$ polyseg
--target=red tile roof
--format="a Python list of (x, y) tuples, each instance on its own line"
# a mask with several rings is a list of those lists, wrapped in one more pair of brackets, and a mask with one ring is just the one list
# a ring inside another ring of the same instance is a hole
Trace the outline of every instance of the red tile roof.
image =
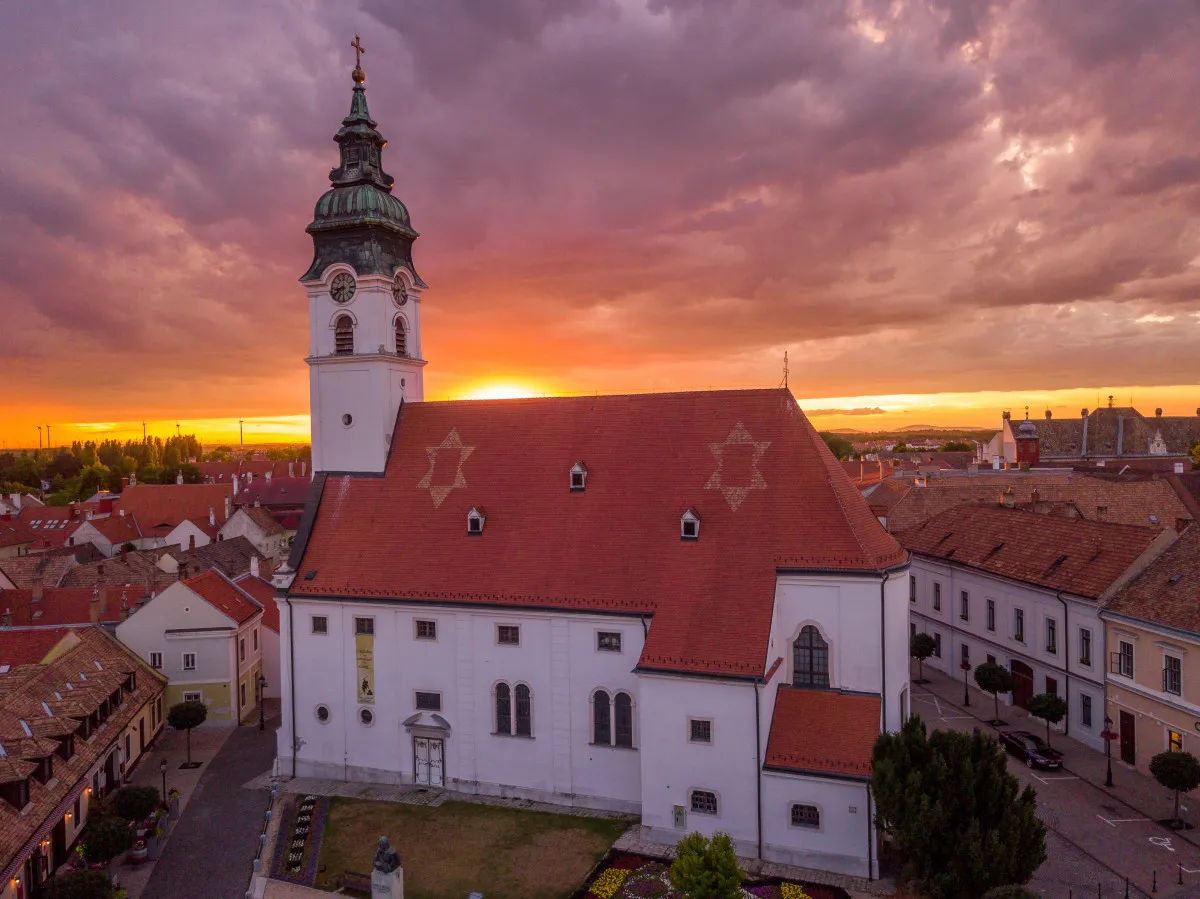
[(16, 546), (22, 546), (33, 543), (38, 537), (29, 526), (15, 518), (1, 518), (0, 523), (0, 548), (4, 548)]
[(870, 776), (872, 747), (880, 731), (881, 701), (879, 696), (830, 690), (806, 689), (783, 685), (778, 688), (770, 729), (764, 767), (801, 772), (814, 772), (864, 778)]
[(241, 507), (247, 514), (262, 530), (267, 537), (285, 533), (285, 529), (268, 510), (260, 506), (247, 505)]
[(260, 606), (231, 581), (216, 570), (209, 570), (197, 576), (183, 581), (184, 585), (239, 625), (247, 621), (262, 610)]
[(0, 630), (0, 666), (14, 667), (19, 665), (38, 664), (73, 628), (67, 627), (44, 627), (22, 628), (11, 627)]
[(1181, 534), (1179, 539), (1107, 603), (1104, 610), (1200, 635), (1200, 525), (1193, 525)]
[(276, 592), (274, 586), (269, 582), (251, 575), (246, 575), (236, 579), (235, 583), (243, 590), (255, 599), (263, 608), (262, 624), (276, 633), (280, 632), (279, 610), (274, 598)]
[(97, 601), (95, 607), (96, 621), (104, 623), (117, 623), (122, 620), (121, 597), (125, 591), (127, 608), (132, 609), (138, 600), (138, 588), (106, 587), (61, 587), (44, 589), (40, 600), (34, 601), (34, 591), (30, 589), (18, 589), (0, 590), (0, 611), (9, 614), (12, 626), (29, 626), (68, 625), (85, 626), (93, 622), (93, 596)]
[(117, 514), (105, 518), (93, 519), (87, 523), (94, 527), (104, 538), (114, 545), (120, 545), (134, 542), (142, 536), (134, 516), (129, 514), (121, 515)]
[(264, 479), (256, 477), (254, 481), (242, 487), (235, 498), (235, 502), (240, 506), (251, 506), (257, 501), (263, 506), (303, 506), (311, 493), (312, 481), (310, 477), (272, 477), (269, 483)]
[(143, 529), (148, 532), (165, 525), (170, 529), (187, 519), (207, 522), (210, 508), (214, 513), (219, 524), (225, 521), (225, 497), (232, 497), (232, 486), (228, 484), (185, 484), (181, 485), (139, 485), (126, 488), (121, 494), (120, 507), (128, 515), (135, 515)]
[[(906, 552), (882, 527), (787, 390), (757, 390), (648, 395), (411, 403), (399, 415), (384, 477), (328, 477), (291, 592), (623, 612), (654, 615), (639, 665), (649, 669), (762, 676), (779, 568), (876, 570), (905, 563)], [(698, 541), (680, 541), (680, 517), (689, 507), (698, 510), (702, 522)], [(582, 459), (589, 468), (586, 491), (569, 491), (569, 467)], [(483, 535), (467, 536), (467, 512), (474, 506), (489, 510)]]
[(1100, 599), (1126, 575), (1142, 553), (1151, 548), (1165, 530), (1060, 517), (992, 506), (963, 505), (937, 515), (921, 526), (897, 535), (912, 553), (941, 560), (1056, 591), (1061, 590), (1083, 598)]

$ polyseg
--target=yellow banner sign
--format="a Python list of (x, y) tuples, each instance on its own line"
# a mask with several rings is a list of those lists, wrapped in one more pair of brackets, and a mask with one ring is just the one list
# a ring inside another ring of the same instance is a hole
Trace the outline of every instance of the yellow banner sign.
[(374, 704), (375, 695), (374, 688), (373, 649), (373, 635), (359, 634), (356, 638), (356, 654), (358, 703), (363, 704)]

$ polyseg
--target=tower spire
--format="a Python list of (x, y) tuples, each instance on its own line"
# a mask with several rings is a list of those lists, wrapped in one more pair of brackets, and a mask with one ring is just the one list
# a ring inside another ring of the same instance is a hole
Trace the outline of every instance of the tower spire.
[(356, 62), (355, 67), (352, 73), (352, 79), (357, 84), (361, 84), (365, 82), (365, 74), (361, 67), (361, 55), (366, 50), (362, 47), (360, 37), (356, 33), (355, 40), (351, 42), (351, 46), (355, 49), (356, 57)]

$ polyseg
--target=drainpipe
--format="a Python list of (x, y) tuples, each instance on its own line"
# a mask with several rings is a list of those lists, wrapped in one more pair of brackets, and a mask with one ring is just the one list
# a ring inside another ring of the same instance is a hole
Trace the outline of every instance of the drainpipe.
[(294, 628), (293, 605), (290, 599), (284, 599), (288, 606), (289, 640), (289, 684), (291, 715), (292, 770), (291, 779), (297, 779), (297, 751), (296, 712), (296, 700), (294, 650)]
[(763, 679), (757, 677), (753, 685), (755, 697), (756, 755), (756, 783), (757, 827), (757, 860), (763, 860), (762, 808), (762, 782), (761, 778), (762, 768), (761, 739), (760, 688)]
[(867, 829), (868, 843), (868, 880), (874, 880), (873, 871), (873, 849), (875, 829), (873, 814), (873, 802), (871, 791), (870, 783), (868, 780), (867, 787), (867, 796), (868, 802), (867, 807), (868, 825)]
[(887, 689), (886, 652), (885, 607), (885, 588), (891, 572), (885, 569), (882, 574), (880, 590), (880, 609), (881, 661), (881, 730), (886, 731), (887, 713), (887, 701), (888, 697)]
[[(1064, 691), (1064, 697), (1069, 705), (1070, 681), (1069, 667), (1070, 635), (1068, 613), (1068, 606), (1062, 595), (1063, 591), (1058, 590), (1055, 598), (1063, 605), (1063, 612), (1064, 632), (1062, 644), (1063, 651)], [(1064, 735), (1069, 735), (1070, 721), (1070, 710), (1068, 704), (1068, 712), (1064, 719)]]

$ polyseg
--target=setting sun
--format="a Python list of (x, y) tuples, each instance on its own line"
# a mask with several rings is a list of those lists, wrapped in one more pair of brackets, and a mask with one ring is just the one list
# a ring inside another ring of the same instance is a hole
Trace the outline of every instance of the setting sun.
[(517, 382), (498, 382), (481, 384), (464, 390), (457, 398), (463, 399), (482, 400), (511, 399), (546, 395), (546, 391), (536, 389), (528, 385)]

